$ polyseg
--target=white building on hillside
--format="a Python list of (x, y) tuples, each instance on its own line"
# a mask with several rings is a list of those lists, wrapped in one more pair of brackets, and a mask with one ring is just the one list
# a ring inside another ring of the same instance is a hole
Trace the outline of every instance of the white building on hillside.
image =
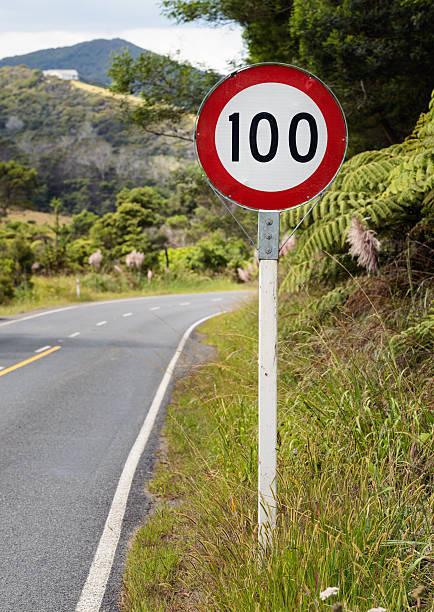
[(54, 76), (61, 79), (66, 80), (79, 80), (79, 76), (77, 70), (73, 69), (51, 69), (47, 70), (43, 70), (44, 76)]

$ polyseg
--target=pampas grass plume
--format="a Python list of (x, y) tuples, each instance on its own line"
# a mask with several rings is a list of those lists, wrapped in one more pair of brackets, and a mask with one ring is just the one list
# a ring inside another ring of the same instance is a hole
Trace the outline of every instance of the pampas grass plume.
[(139, 252), (134, 249), (134, 250), (129, 253), (126, 257), (126, 264), (129, 268), (134, 267), (139, 268), (142, 264), (144, 260), (144, 254), (140, 252)]
[(102, 256), (101, 249), (98, 248), (95, 252), (90, 255), (88, 260), (90, 265), (96, 269), (100, 267), (102, 260)]
[(376, 232), (367, 228), (362, 221), (357, 216), (353, 216), (350, 227), (347, 234), (347, 241), (350, 245), (349, 253), (354, 257), (357, 257), (357, 263), (361, 266), (365, 267), (368, 272), (375, 272), (378, 268), (378, 255), (381, 245), (376, 236)]

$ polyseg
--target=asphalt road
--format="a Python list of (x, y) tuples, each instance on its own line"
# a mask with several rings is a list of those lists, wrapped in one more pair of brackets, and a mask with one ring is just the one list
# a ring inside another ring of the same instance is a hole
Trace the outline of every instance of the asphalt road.
[[(0, 481), (0, 612), (73, 612), (88, 574), (122, 469), (165, 371), (183, 334), (190, 325), (203, 317), (234, 306), (247, 294), (238, 292), (226, 292), (141, 298), (84, 304), (13, 319), (0, 319)], [(146, 447), (141, 466), (152, 466), (155, 443)], [(104, 610), (115, 609), (105, 598)], [(108, 589), (116, 593), (116, 585), (109, 584)], [(112, 571), (111, 581), (120, 579)], [(131, 495), (129, 506), (138, 500)]]

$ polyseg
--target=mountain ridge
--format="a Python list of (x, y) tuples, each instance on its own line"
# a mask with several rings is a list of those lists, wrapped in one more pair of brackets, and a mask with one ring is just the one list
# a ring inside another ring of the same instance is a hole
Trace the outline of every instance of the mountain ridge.
[(68, 46), (44, 49), (26, 54), (7, 57), (0, 59), (0, 67), (25, 65), (30, 69), (48, 70), (53, 69), (76, 69), (81, 80), (104, 86), (110, 85), (111, 80), (107, 75), (113, 55), (118, 54), (126, 48), (135, 59), (140, 53), (157, 55), (151, 52), (120, 38), (112, 39), (96, 39)]

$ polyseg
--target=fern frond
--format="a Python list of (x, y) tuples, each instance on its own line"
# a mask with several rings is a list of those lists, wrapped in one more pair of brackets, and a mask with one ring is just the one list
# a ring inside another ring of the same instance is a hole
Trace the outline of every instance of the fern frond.
[(316, 262), (313, 260), (307, 260), (295, 264), (291, 264), (288, 269), (288, 272), (285, 278), (280, 284), (280, 291), (285, 291), (294, 292), (303, 284), (309, 281), (312, 275)]
[(372, 222), (369, 224), (371, 228), (380, 228), (384, 226), (384, 221), (390, 220), (390, 218), (396, 218), (398, 213), (403, 211), (404, 207), (394, 199), (391, 198), (387, 199), (377, 199), (365, 200), (364, 205), (358, 206), (355, 200), (347, 213), (336, 216), (327, 216), (310, 227), (308, 232), (306, 232), (300, 236), (299, 252), (302, 257), (309, 257), (314, 253), (318, 251), (323, 250), (330, 252), (336, 252), (344, 248), (347, 233), (352, 218), (355, 213), (362, 218), (368, 218)]
[(413, 348), (417, 350), (434, 350), (434, 309), (430, 309), (432, 310), (416, 325), (410, 327), (401, 333), (396, 335), (391, 338), (391, 343), (395, 350), (399, 350), (404, 351), (409, 348)]
[(342, 184), (342, 189), (346, 191), (358, 191), (371, 193), (378, 189), (380, 184), (385, 182), (392, 169), (400, 163), (399, 157), (392, 157), (387, 159), (375, 160), (356, 168), (343, 179)]
[[(346, 251), (346, 235), (353, 216), (368, 220), (369, 228), (377, 231), (381, 241), (381, 233), (395, 231), (403, 221), (414, 223), (415, 208), (419, 208), (421, 216), (427, 215), (431, 209), (432, 195), (434, 190), (434, 93), (427, 113), (422, 114), (410, 137), (403, 144), (393, 145), (379, 151), (367, 151), (355, 156), (344, 163), (338, 176), (299, 230), (295, 256), (297, 267), (291, 266), (292, 279), (285, 281), (287, 286), (296, 287), (312, 278), (330, 277), (332, 264), (330, 259), (319, 260), (314, 258), (323, 251), (339, 256)], [(308, 210), (307, 205), (282, 215), (282, 225), (288, 229), (296, 226)]]

